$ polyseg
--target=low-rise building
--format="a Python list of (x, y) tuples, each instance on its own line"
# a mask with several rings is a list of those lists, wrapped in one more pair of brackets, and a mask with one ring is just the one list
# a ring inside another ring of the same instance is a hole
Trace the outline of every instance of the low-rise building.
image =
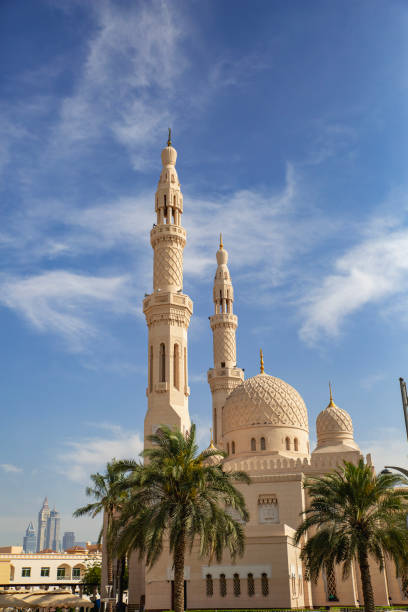
[(101, 563), (101, 553), (97, 551), (78, 551), (67, 553), (46, 552), (29, 554), (13, 550), (19, 547), (7, 547), (11, 551), (0, 549), (0, 586), (24, 586), (60, 584), (62, 586), (75, 584), (81, 582), (86, 569), (96, 563)]

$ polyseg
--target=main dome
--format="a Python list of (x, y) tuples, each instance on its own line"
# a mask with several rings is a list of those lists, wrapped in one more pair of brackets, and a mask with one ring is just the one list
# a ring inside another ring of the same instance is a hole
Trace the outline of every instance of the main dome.
[(223, 430), (224, 434), (236, 429), (244, 427), (251, 427), (255, 425), (269, 425), (293, 427), (308, 431), (308, 418), (306, 406), (301, 396), (291, 385), (276, 377), (261, 373), (243, 382), (230, 394), (225, 403), (223, 411)]

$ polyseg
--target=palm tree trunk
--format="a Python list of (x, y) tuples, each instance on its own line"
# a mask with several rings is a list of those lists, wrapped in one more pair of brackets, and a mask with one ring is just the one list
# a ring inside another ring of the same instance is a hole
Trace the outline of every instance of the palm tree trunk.
[(184, 572), (185, 550), (185, 533), (184, 530), (180, 532), (174, 551), (174, 608), (175, 612), (184, 612)]
[(365, 612), (375, 612), (374, 596), (369, 565), (367, 550), (366, 548), (361, 548), (358, 552), (358, 558), (360, 570), (361, 580), (363, 593)]
[[(109, 551), (107, 549), (107, 579), (108, 585), (113, 585), (113, 564), (111, 555)], [(113, 611), (113, 608), (112, 601), (108, 601), (108, 611), (111, 612)], [(110, 597), (112, 597), (112, 593), (110, 593)], [(112, 590), (113, 592), (113, 587)]]

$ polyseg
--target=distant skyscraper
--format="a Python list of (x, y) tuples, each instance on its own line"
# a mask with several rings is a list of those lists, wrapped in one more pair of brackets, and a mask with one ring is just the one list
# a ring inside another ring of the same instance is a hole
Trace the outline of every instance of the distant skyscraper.
[(49, 515), (47, 523), (47, 531), (46, 548), (57, 552), (61, 552), (60, 527), (60, 517), (59, 512), (57, 512), (54, 506)]
[(73, 547), (75, 543), (75, 533), (73, 532), (64, 532), (63, 539), (63, 543), (62, 547), (64, 551), (68, 549)]
[(37, 541), (34, 528), (32, 522), (30, 522), (27, 528), (26, 533), (23, 540), (23, 548), (25, 553), (35, 553), (37, 546)]
[(47, 498), (45, 498), (43, 505), (38, 515), (38, 520), (37, 543), (37, 552), (39, 552), (47, 547), (48, 536), (47, 532), (48, 520), (50, 515), (50, 511)]

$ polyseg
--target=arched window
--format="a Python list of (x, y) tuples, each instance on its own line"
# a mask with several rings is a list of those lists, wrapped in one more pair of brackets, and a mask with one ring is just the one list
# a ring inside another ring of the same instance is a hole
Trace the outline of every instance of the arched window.
[(269, 593), (269, 585), (268, 578), (266, 573), (262, 573), (261, 580), (262, 591), (262, 595), (266, 597)]
[(286, 437), (285, 442), (286, 446), (286, 450), (290, 450), (290, 438), (288, 437)]
[(160, 347), (160, 375), (159, 379), (161, 383), (166, 381), (166, 365), (165, 348), (165, 344), (161, 342)]
[(220, 574), (220, 595), (223, 597), (225, 597), (227, 593), (227, 586), (225, 574)]
[(261, 450), (265, 450), (266, 449), (266, 445), (265, 438), (263, 437), (261, 437), (260, 442), (260, 448)]
[(174, 343), (173, 369), (174, 385), (175, 389), (180, 389), (179, 362), (179, 345)]
[(206, 577), (206, 594), (208, 597), (212, 597), (213, 595), (213, 581), (212, 576), (211, 574), (207, 574)]
[(235, 443), (236, 442), (232, 441), (231, 446), (232, 454), (235, 454)]
[(151, 346), (150, 349), (150, 357), (149, 376), (149, 387), (151, 393), (153, 389), (153, 346)]
[(256, 451), (256, 442), (255, 438), (252, 438), (251, 441), (251, 451)]
[(228, 441), (227, 443), (227, 455), (231, 454), (230, 453), (230, 447)]
[(234, 594), (236, 597), (240, 596), (241, 592), (241, 590), (240, 579), (239, 574), (235, 573), (233, 576), (233, 588)]
[(247, 584), (248, 592), (248, 596), (254, 596), (255, 592), (255, 585), (254, 578), (252, 573), (249, 573), (247, 577)]
[(296, 438), (294, 438), (294, 450), (296, 451), (300, 450), (299, 449), (298, 439)]
[(164, 195), (164, 216), (166, 219), (167, 221), (167, 198), (165, 193)]

